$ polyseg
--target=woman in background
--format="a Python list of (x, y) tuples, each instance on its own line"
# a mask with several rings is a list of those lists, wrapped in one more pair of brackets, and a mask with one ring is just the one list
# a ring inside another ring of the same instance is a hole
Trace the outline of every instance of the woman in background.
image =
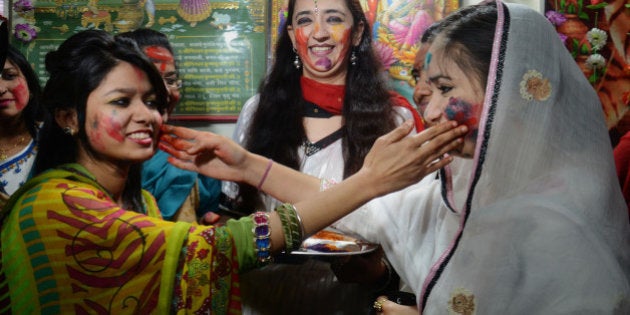
[[(218, 205), (221, 188), (221, 181), (174, 167), (167, 162), (168, 153), (158, 150), (154, 156), (143, 164), (142, 171), (142, 187), (153, 195), (157, 200), (163, 218), (167, 220), (208, 223), (213, 223), (219, 216), (213, 213), (218, 209)], [(132, 39), (153, 63), (161, 74), (169, 95), (168, 106), (164, 115), (164, 122), (167, 122), (176, 106), (181, 98), (181, 86), (182, 82), (179, 78), (173, 50), (168, 39), (165, 34), (151, 29), (138, 29), (133, 31), (122, 33), (116, 36)]]
[[(376, 139), (407, 119), (415, 119), (417, 131), (423, 129), (420, 116), (404, 97), (389, 90), (383, 75), (382, 67), (373, 51), (370, 27), (358, 0), (290, 0), (288, 4), (288, 15), (277, 43), (272, 69), (260, 86), (259, 93), (245, 102), (237, 123), (234, 139), (251, 151), (310, 175), (340, 181), (356, 172), (361, 166), (366, 154)], [(367, 312), (373, 291), (388, 288), (387, 277), (380, 279), (365, 279), (365, 283), (374, 283), (370, 288), (339, 283), (330, 269), (329, 263), (311, 259), (299, 264), (276, 264), (243, 276), (242, 288), (246, 315), (251, 305), (251, 313), (355, 313), (360, 306)], [(269, 196), (262, 194), (253, 186), (224, 183), (223, 190), (228, 198), (227, 206), (245, 213), (257, 208), (272, 208), (279, 203)], [(377, 251), (378, 269), (384, 270), (388, 267), (385, 261), (381, 261), (382, 253)], [(261, 283), (273, 288), (258, 290)], [(286, 296), (295, 296), (294, 301), (286, 302)], [(285, 302), (270, 303), (281, 299)]]
[(39, 102), (41, 90), (38, 78), (35, 72), (22, 53), (14, 47), (9, 45), (7, 51), (6, 57), (0, 77), (0, 206), (4, 205), (9, 196), (17, 190), (29, 177), (38, 149), (38, 134), (40, 126), (44, 119), (44, 111)]

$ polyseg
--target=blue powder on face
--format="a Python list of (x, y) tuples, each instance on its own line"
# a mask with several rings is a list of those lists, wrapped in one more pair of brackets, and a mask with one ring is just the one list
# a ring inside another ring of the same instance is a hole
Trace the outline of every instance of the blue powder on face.
[(432, 58), (432, 54), (429, 52), (428, 52), (425, 57), (424, 65), (424, 69), (427, 70)]

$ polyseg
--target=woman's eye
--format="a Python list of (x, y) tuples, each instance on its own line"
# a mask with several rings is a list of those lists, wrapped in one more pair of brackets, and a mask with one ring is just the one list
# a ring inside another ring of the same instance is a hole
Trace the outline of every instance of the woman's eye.
[(145, 105), (150, 108), (154, 109), (159, 108), (161, 104), (155, 99), (151, 98), (144, 101)]
[(335, 24), (343, 23), (344, 21), (341, 17), (337, 16), (331, 16), (326, 19), (326, 20), (328, 23)]
[(18, 73), (10, 72), (2, 72), (1, 78), (4, 80), (8, 81), (13, 80), (18, 77)]
[(420, 71), (416, 69), (412, 69), (411, 74), (412, 77), (416, 85), (417, 84), (420, 82)]
[(300, 17), (302, 18), (298, 18), (296, 22), (298, 26), (299, 25), (304, 25), (309, 23), (313, 21), (308, 17)]
[(109, 103), (118, 106), (128, 106), (130, 102), (128, 98), (120, 98), (113, 100)]
[(450, 86), (439, 86), (438, 89), (443, 93), (441, 94), (445, 94), (449, 92), (454, 88)]

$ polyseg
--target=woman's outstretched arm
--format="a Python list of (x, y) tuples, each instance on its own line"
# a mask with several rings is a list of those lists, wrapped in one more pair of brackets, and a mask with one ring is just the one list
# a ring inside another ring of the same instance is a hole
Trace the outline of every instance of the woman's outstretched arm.
[[(356, 173), (330, 189), (320, 192), (320, 180), (274, 162), (269, 169), (269, 159), (249, 152), (227, 138), (219, 135), (180, 127), (165, 126), (160, 147), (173, 156), (168, 160), (175, 166), (224, 180), (241, 181), (259, 187), (265, 192), (280, 200), (293, 203), (298, 210), (303, 221), (305, 233), (309, 235), (323, 228), (374, 198), (401, 189), (417, 182), (425, 176), (450, 163), (453, 158), (445, 154), (461, 144), (461, 138), (466, 132), (466, 126), (457, 127), (455, 122), (447, 122), (428, 129), (416, 135), (407, 136), (413, 127), (413, 122), (409, 121), (378, 139), (365, 159), (363, 167)], [(272, 248), (277, 250), (284, 247), (284, 240), (279, 220), (274, 212), (271, 217), (272, 238)]]

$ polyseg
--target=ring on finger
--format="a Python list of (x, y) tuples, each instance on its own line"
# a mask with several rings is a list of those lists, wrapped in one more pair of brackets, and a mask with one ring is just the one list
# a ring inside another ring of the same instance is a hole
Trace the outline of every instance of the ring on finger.
[(373, 305), (374, 310), (379, 313), (383, 312), (382, 306), (382, 302), (384, 302), (384, 299), (380, 299), (382, 300), (376, 300)]

